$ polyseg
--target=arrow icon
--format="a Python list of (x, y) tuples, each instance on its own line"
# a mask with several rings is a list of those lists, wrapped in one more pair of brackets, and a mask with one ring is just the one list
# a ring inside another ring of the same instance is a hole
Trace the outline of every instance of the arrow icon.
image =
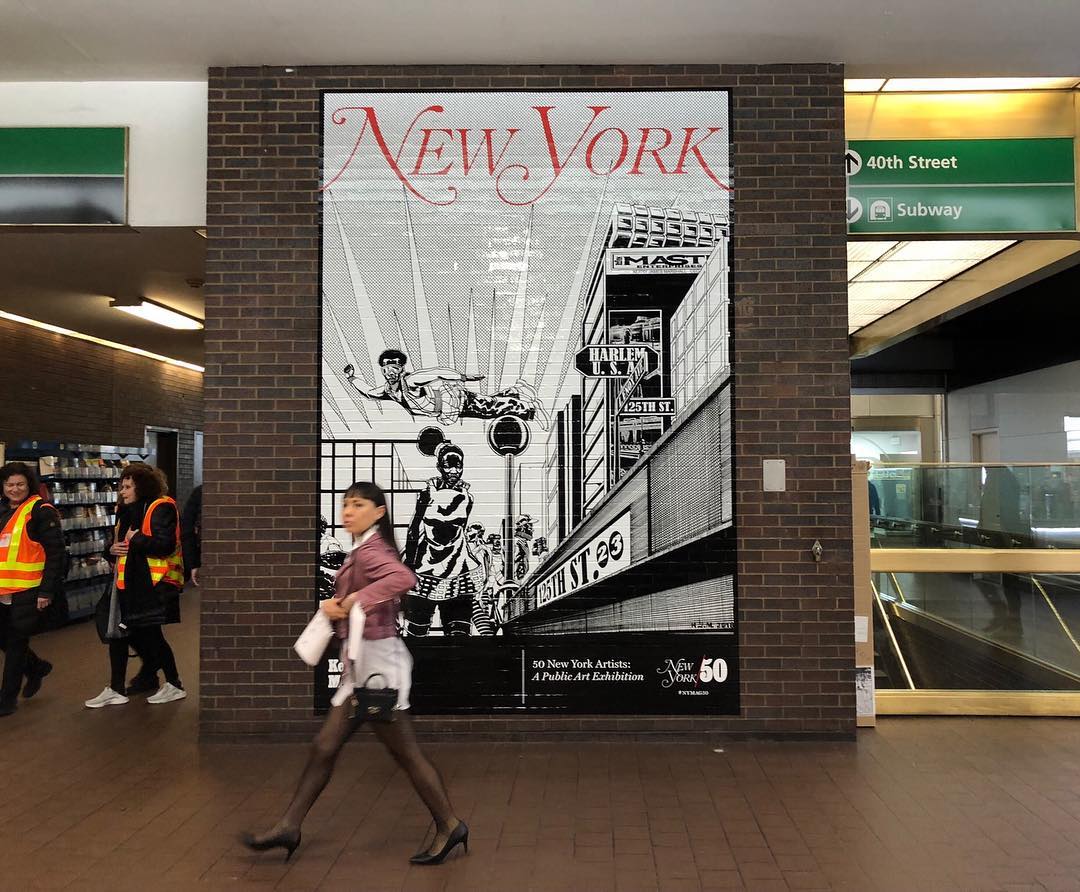
[(853, 149), (848, 148), (844, 156), (846, 171), (846, 175), (849, 177), (856, 175), (861, 170), (862, 164), (862, 159), (859, 153)]
[(850, 195), (847, 200), (847, 220), (849, 224), (854, 223), (861, 219), (863, 212), (863, 206), (860, 200)]

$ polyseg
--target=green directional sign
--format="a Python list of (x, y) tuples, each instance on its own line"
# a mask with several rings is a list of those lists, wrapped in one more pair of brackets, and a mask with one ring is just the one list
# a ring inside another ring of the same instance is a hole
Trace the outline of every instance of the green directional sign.
[(123, 224), (126, 220), (127, 129), (122, 127), (0, 127), (0, 224), (93, 224), (98, 225)]
[(1073, 140), (1069, 138), (928, 140), (880, 140), (850, 141), (844, 158), (848, 180), (848, 232), (867, 234), (908, 233), (996, 233), (1076, 230)]

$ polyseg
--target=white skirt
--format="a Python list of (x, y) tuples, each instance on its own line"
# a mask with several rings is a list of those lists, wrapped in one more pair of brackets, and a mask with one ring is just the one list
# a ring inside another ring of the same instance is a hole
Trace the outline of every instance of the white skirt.
[(332, 706), (339, 706), (347, 701), (352, 691), (353, 685), (364, 686), (371, 674), (381, 674), (381, 678), (371, 679), (371, 687), (387, 686), (399, 690), (395, 710), (406, 710), (410, 708), (409, 698), (413, 663), (411, 654), (399, 636), (380, 639), (364, 639), (360, 649), (360, 657), (353, 669), (353, 678), (349, 679), (346, 673), (342, 673), (339, 685), (331, 701)]

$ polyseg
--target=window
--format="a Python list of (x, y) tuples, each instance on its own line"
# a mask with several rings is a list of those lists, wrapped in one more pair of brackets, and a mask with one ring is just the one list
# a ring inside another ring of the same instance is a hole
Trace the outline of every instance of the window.
[(1080, 459), (1080, 416), (1064, 416), (1064, 423), (1063, 425), (1066, 436), (1066, 446), (1068, 455), (1070, 459)]

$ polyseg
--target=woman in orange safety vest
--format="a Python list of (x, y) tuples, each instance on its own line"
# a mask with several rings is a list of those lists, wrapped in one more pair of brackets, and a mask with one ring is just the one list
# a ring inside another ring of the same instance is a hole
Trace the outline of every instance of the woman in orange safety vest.
[(167, 494), (167, 485), (160, 471), (144, 463), (134, 461), (123, 469), (120, 480), (120, 503), (114, 535), (105, 555), (113, 563), (118, 613), (116, 625), (119, 636), (109, 640), (111, 680), (103, 692), (85, 703), (88, 709), (127, 703), (129, 698), (124, 694), (129, 645), (142, 657), (148, 670), (164, 672), (165, 682), (157, 692), (148, 698), (148, 703), (161, 704), (183, 699), (187, 696), (179, 676), (174, 655), (162, 631), (162, 625), (180, 622), (179, 595), (183, 586), (183, 566), (177, 505)]
[(52, 670), (52, 665), (35, 654), (29, 647), (29, 639), (38, 626), (41, 614), (56, 597), (62, 597), (65, 557), (64, 537), (58, 511), (38, 495), (41, 485), (36, 470), (21, 462), (11, 462), (0, 468), (0, 484), (2, 491), (0, 502), (0, 649), (6, 653), (0, 696), (0, 717), (16, 712), (19, 691), (26, 699), (37, 693), (45, 676)]

